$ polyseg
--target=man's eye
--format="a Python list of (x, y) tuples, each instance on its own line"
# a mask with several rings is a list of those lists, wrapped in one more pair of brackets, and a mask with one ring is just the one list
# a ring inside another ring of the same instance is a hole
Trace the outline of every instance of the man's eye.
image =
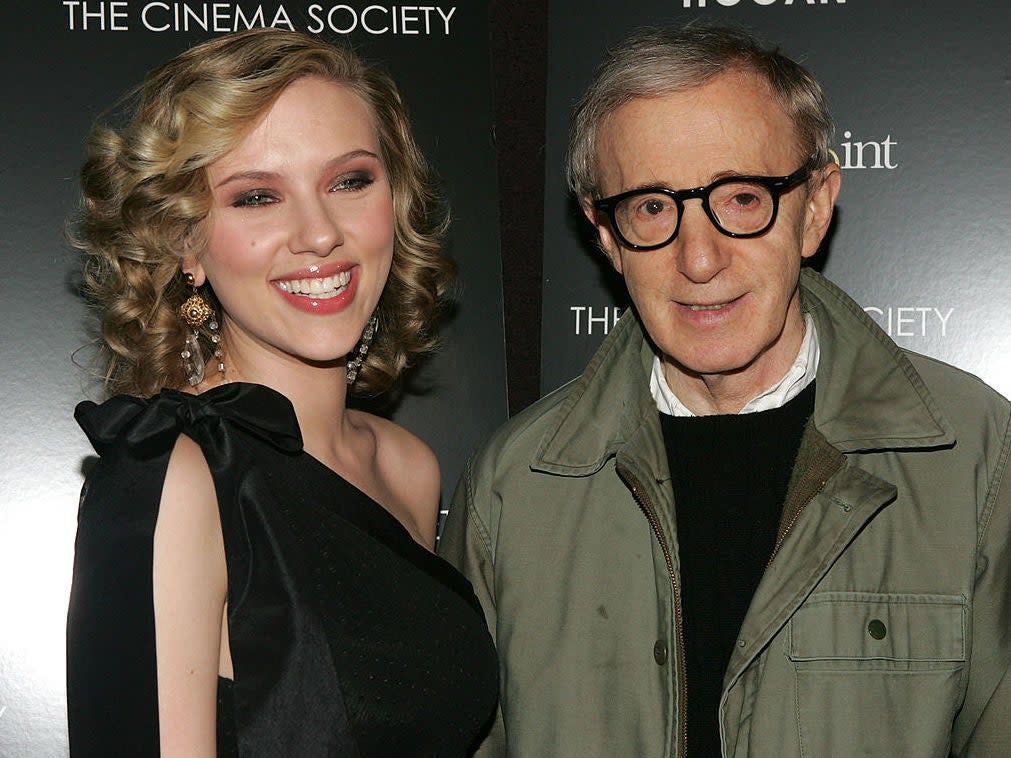
[(654, 196), (648, 197), (640, 201), (637, 210), (638, 215), (648, 217), (654, 217), (662, 214), (669, 210), (670, 203), (666, 198)]
[(722, 185), (715, 189), (710, 198), (711, 207), (718, 212), (733, 213), (739, 214), (744, 213), (751, 214), (765, 212), (773, 201), (769, 192), (760, 186), (744, 182), (742, 183), (730, 183)]
[(731, 198), (732, 203), (741, 208), (746, 208), (756, 206), (760, 201), (759, 196), (751, 192), (739, 192)]

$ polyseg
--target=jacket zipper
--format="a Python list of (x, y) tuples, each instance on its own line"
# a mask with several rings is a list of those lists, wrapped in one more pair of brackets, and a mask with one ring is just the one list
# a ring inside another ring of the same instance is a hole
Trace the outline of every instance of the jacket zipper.
[(685, 663), (686, 658), (683, 629), (683, 617), (680, 587), (674, 569), (671, 554), (661, 525), (649, 497), (643, 490), (637, 479), (623, 467), (617, 466), (617, 472), (630, 490), (658, 540), (663, 553), (673, 589), (676, 639), (675, 662), (678, 685), (677, 698), (678, 720), (678, 756), (684, 758), (687, 754), (687, 730), (686, 726), (687, 710), (687, 693)]
[(808, 505), (824, 487), (828, 480), (824, 478), (819, 485), (794, 513), (785, 527), (778, 536), (771, 555), (766, 565), (766, 570), (770, 567), (774, 559), (778, 553), (787, 536)]

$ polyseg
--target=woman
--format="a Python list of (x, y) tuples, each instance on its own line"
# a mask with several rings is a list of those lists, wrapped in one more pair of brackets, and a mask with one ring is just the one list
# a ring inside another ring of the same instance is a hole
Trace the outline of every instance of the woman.
[(445, 224), (393, 82), (349, 53), (300, 34), (260, 28), (200, 44), (152, 73), (140, 91), (137, 113), (123, 129), (96, 128), (83, 174), (84, 209), (76, 236), (88, 256), (85, 276), (102, 315), (110, 388), (120, 394), (101, 405), (81, 403), (76, 416), (101, 457), (82, 494), (68, 630), (68, 695), (72, 754), (79, 755), (463, 756), (492, 714), (497, 690), (494, 651), (468, 582), (432, 554), (440, 486), (437, 462), (425, 443), (389, 421), (346, 407), (347, 392), (375, 393), (387, 388), (414, 356), (433, 347), (432, 322), (452, 272), (437, 245)]

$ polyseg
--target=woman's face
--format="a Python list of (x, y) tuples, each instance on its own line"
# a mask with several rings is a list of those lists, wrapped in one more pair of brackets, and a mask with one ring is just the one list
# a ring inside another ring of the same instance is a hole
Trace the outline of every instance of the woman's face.
[(212, 197), (207, 248), (201, 258), (184, 260), (184, 270), (192, 271), (199, 284), (205, 275), (222, 305), (226, 360), (241, 373), (259, 361), (332, 362), (347, 355), (354, 347), (378, 301), (391, 267), (394, 241), (393, 199), (386, 171), (379, 157), (379, 144), (372, 115), (360, 97), (342, 85), (309, 76), (288, 86), (256, 127), (233, 150), (210, 164), (207, 171)]

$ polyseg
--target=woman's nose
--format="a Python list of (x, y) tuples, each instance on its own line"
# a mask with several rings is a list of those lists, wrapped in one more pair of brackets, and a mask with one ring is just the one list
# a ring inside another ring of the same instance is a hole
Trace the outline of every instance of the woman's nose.
[(323, 257), (328, 255), (343, 242), (343, 235), (334, 209), (327, 207), (325, 201), (317, 199), (299, 204), (292, 237), (292, 253), (309, 253)]

